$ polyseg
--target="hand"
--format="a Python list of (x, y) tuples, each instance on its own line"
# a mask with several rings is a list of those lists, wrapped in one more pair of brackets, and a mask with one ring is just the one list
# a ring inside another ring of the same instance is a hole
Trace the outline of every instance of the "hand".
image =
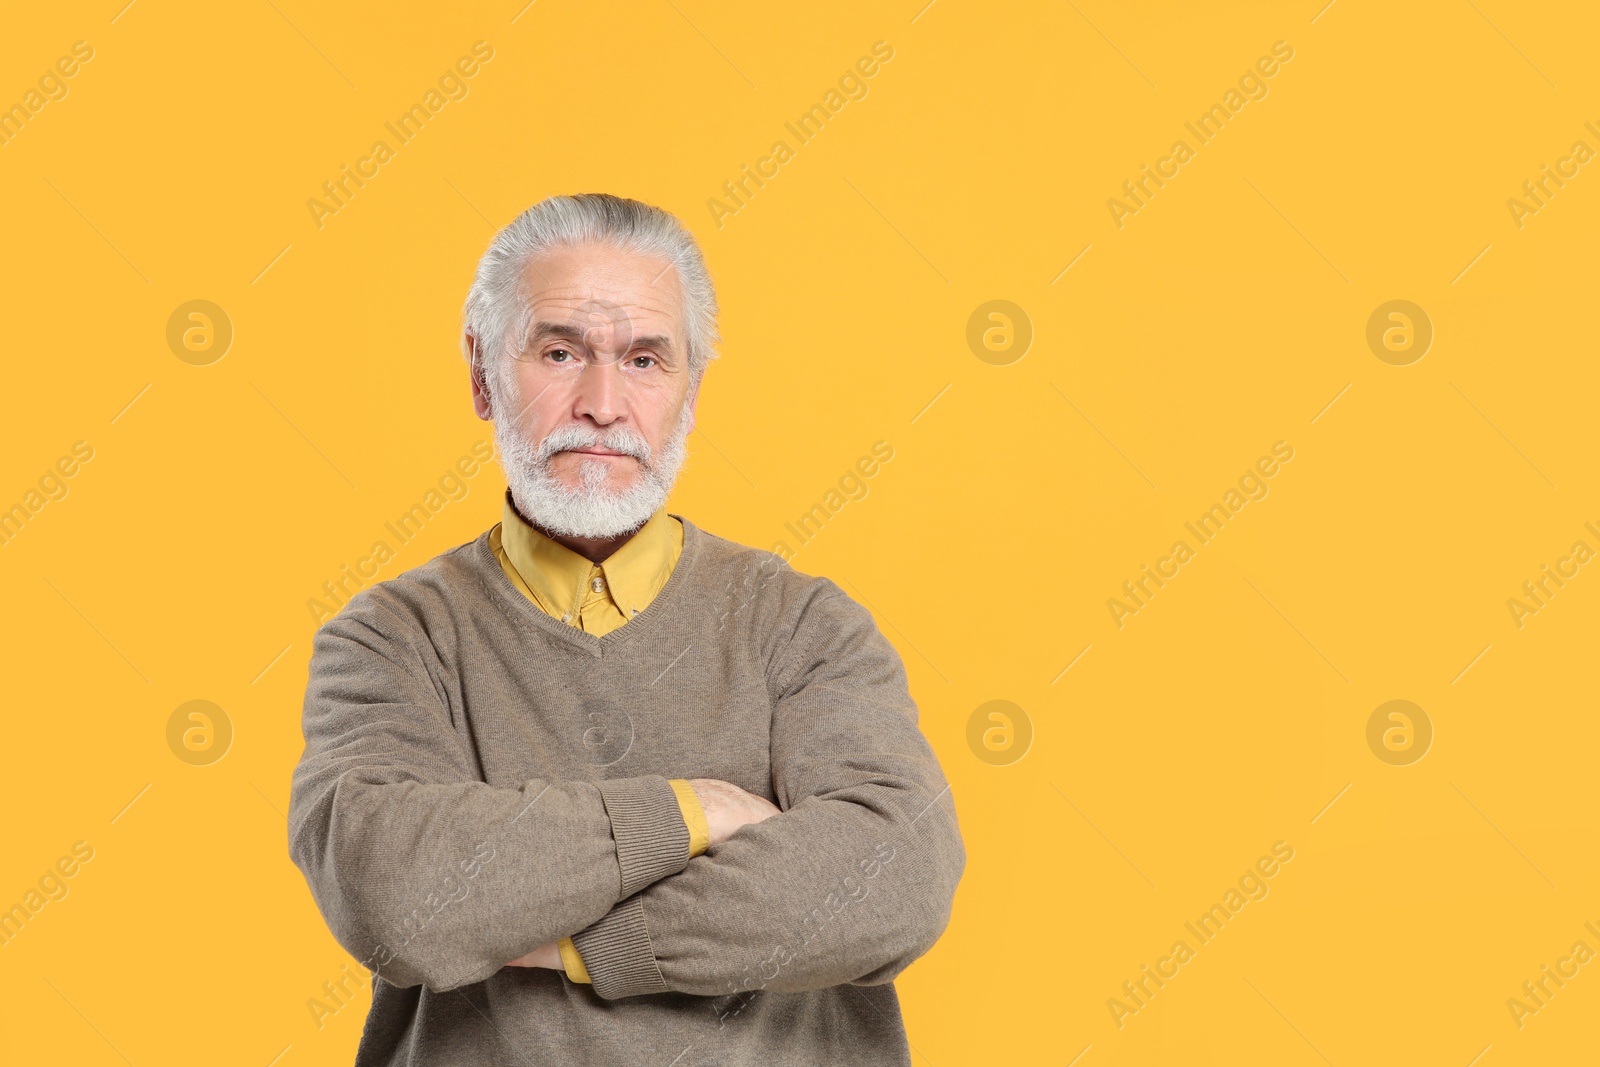
[(564, 965), (561, 959), (557, 942), (551, 942), (534, 949), (524, 956), (510, 962), (505, 966), (542, 967), (564, 971)]
[(709, 831), (709, 848), (714, 848), (729, 837), (742, 826), (761, 822), (781, 812), (770, 802), (726, 781), (711, 779), (691, 779), (690, 784), (693, 788), (705, 814)]

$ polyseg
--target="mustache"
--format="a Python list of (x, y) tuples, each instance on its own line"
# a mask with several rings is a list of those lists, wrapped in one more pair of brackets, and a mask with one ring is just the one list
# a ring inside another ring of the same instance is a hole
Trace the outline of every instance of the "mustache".
[(630, 456), (647, 465), (653, 452), (647, 442), (635, 431), (619, 427), (614, 428), (603, 433), (595, 433), (578, 426), (568, 426), (554, 431), (542, 441), (535, 451), (534, 459), (541, 464), (546, 464), (558, 452), (587, 448), (601, 448)]

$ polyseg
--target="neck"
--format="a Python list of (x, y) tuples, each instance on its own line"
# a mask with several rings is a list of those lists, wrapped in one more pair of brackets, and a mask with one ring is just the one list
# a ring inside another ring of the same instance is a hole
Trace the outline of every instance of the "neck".
[(556, 542), (586, 558), (592, 563), (598, 564), (603, 562), (635, 534), (638, 529), (610, 538), (588, 538), (556, 533), (545, 528), (536, 522), (530, 521), (530, 525)]

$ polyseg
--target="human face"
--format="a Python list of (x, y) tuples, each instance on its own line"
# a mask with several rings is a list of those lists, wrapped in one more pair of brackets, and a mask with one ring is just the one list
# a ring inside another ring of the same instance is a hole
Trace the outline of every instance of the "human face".
[(589, 538), (611, 538), (635, 529), (664, 503), (685, 456), (684, 439), (693, 425), (695, 397), (690, 389), (678, 273), (666, 262), (595, 243), (557, 249), (529, 261), (524, 285), (532, 325), (519, 350), (499, 359), (483, 354), (494, 380), (488, 390), (473, 382), (479, 416), (495, 418), (497, 439), (514, 500), (527, 517), (554, 532)]

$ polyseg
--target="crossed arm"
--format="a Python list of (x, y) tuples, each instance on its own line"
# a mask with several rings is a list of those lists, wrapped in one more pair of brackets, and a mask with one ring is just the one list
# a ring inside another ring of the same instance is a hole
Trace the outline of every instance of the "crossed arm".
[(888, 982), (931, 946), (945, 927), (966, 857), (947, 783), (918, 725), (901, 661), (865, 610), (824, 579), (773, 669), (770, 765), (779, 813), (743, 824), (709, 851), (691, 857), (688, 825), (671, 782), (658, 774), (593, 782), (532, 779), (510, 789), (475, 781), (446, 704), (425, 669), (431, 650), (420, 631), (373, 597), (328, 622), (317, 634), (304, 720), (307, 744), (291, 792), (290, 847), (336, 940), (387, 982), (442, 991), (483, 980), (509, 962), (560, 964), (559, 943), (568, 936), (598, 995), (607, 999), (666, 991), (715, 996), (762, 988), (785, 991)]
[[(690, 836), (690, 858), (697, 856), (719, 845), (741, 826), (762, 821), (778, 813), (778, 809), (770, 802), (731, 783), (713, 779), (670, 779)], [(543, 945), (507, 965), (564, 970), (571, 981), (593, 983), (570, 935), (558, 941)]]

